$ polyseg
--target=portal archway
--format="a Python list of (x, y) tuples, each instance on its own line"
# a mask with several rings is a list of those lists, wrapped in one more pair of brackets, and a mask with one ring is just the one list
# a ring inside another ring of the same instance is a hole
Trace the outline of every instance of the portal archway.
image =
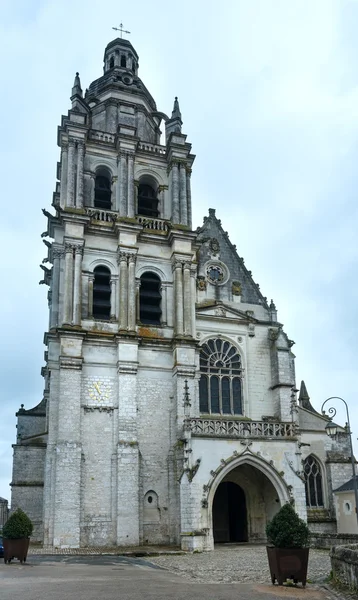
[(212, 483), (208, 498), (209, 502), (209, 526), (211, 543), (266, 542), (266, 526), (276, 513), (282, 504), (289, 500), (288, 488), (275, 469), (260, 457), (252, 455), (240, 456), (230, 464), (225, 465), (220, 474)]

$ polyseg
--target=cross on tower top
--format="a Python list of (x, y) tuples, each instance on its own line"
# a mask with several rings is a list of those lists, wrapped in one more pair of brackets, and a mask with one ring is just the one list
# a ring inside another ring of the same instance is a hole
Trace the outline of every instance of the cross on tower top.
[(129, 34), (132, 32), (123, 29), (123, 23), (120, 23), (120, 24), (119, 28), (116, 27), (112, 27), (112, 29), (116, 31), (120, 31), (121, 35), (120, 37), (122, 38), (123, 37), (123, 33)]

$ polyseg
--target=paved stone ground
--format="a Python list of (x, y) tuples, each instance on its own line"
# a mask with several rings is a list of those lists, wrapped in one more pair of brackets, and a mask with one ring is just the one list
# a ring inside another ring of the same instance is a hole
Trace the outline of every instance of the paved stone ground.
[[(51, 549), (31, 545), (27, 562), (41, 564), (43, 560), (47, 564), (52, 560), (58, 561), (79, 560), (86, 563), (89, 559), (100, 560), (114, 560), (118, 559), (132, 561), (138, 564), (153, 566), (159, 568), (189, 584), (210, 585), (221, 584), (225, 586), (232, 585), (248, 586), (253, 591), (255, 586), (260, 587), (260, 594), (265, 589), (267, 594), (273, 594), (280, 597), (287, 595), (294, 596), (305, 591), (300, 587), (292, 588), (272, 586), (268, 566), (265, 545), (218, 545), (214, 552), (187, 554), (177, 548), (152, 546), (121, 548)], [(310, 553), (308, 573), (308, 584), (306, 591), (310, 600), (316, 594), (320, 598), (347, 600), (355, 599), (356, 595), (340, 590), (332, 588), (328, 583), (331, 567), (328, 550), (321, 550), (311, 549)]]
[[(233, 545), (217, 546), (214, 552), (179, 555), (164, 555), (156, 557), (147, 557), (151, 563), (166, 569), (173, 573), (181, 575), (187, 579), (202, 583), (271, 583), (265, 545)], [(329, 550), (317, 550), (311, 549), (309, 559), (308, 578), (311, 583), (320, 584), (327, 581), (331, 568)]]

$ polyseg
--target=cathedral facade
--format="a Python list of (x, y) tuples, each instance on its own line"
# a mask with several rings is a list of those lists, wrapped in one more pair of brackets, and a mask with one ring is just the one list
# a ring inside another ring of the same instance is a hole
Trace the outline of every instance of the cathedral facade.
[[(20, 505), (35, 522), (35, 538), (49, 547), (124, 546), (143, 544), (174, 544), (188, 550), (213, 550), (214, 542), (265, 541), (265, 526), (283, 503), (293, 500), (297, 512), (317, 531), (336, 531), (332, 490), (350, 478), (349, 437), (344, 428), (332, 439), (325, 434), (326, 418), (314, 411), (303, 383), (297, 400), (292, 344), (278, 320), (276, 306), (264, 297), (212, 208), (200, 228), (192, 229), (191, 175), (195, 156), (184, 132), (177, 97), (170, 117), (157, 109), (156, 103), (138, 75), (138, 55), (128, 40), (116, 39), (105, 48), (103, 75), (82, 92), (79, 76), (75, 78), (68, 115), (63, 117), (57, 133), (61, 154), (51, 212), (44, 210), (48, 224), (43, 236), (48, 253), (43, 265), (43, 283), (49, 286), (49, 328), (45, 335), (44, 396), (38, 407), (18, 410), (17, 442), (14, 446), (12, 509)], [(164, 129), (165, 143), (161, 141), (161, 125)]]

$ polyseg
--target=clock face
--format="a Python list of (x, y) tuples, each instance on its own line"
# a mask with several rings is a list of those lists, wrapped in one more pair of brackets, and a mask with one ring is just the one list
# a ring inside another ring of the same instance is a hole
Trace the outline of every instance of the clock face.
[(97, 380), (90, 385), (89, 392), (89, 397), (92, 401), (104, 403), (108, 402), (110, 395), (109, 391), (108, 386), (99, 380)]

